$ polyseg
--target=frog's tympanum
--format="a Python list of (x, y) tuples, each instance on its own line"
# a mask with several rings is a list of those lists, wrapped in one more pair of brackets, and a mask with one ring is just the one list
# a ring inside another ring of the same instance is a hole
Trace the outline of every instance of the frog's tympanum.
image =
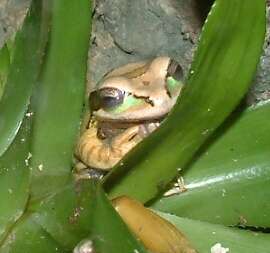
[(88, 167), (108, 170), (121, 160), (123, 156), (144, 138), (157, 128), (174, 105), (183, 85), (181, 81), (183, 76), (182, 69), (178, 63), (168, 57), (158, 57), (150, 61), (129, 64), (114, 70), (106, 75), (102, 81), (93, 92), (90, 93), (90, 102), (92, 114), (88, 128), (82, 135), (77, 146), (76, 153), (77, 157)]

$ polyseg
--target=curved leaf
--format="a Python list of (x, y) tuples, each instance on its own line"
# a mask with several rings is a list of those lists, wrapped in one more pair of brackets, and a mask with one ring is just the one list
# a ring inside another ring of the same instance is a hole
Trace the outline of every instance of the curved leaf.
[(91, 229), (91, 221), (93, 213), (93, 188), (91, 183), (87, 179), (76, 184), (72, 183), (68, 185), (59, 191), (54, 193), (40, 201), (33, 203), (29, 208), (28, 212), (33, 214), (32, 216), (34, 221), (38, 224), (66, 250), (70, 251), (75, 247), (78, 242), (88, 236), (89, 236)]
[(30, 176), (28, 165), (29, 153), (29, 120), (25, 120), (19, 132), (14, 141), (7, 151), (0, 159), (0, 197), (1, 201), (0, 216), (0, 241), (2, 241), (7, 235), (14, 224), (23, 214), (29, 198)]
[(97, 252), (132, 252), (136, 249), (141, 253), (145, 252), (140, 244), (131, 234), (127, 227), (113, 208), (100, 187), (93, 181), (85, 180), (80, 180), (76, 185), (72, 184), (37, 203), (33, 203), (29, 210), (32, 215), (34, 221), (38, 224), (55, 240), (60, 244), (63, 249), (70, 251), (82, 240), (87, 239), (92, 241)]
[(250, 253), (269, 252), (270, 244), (270, 235), (248, 231), (243, 230), (234, 228), (230, 228), (220, 225), (211, 224), (206, 222), (202, 222), (179, 217), (159, 212), (158, 214), (162, 216), (173, 224), (189, 238), (192, 243), (200, 253), (207, 253), (211, 252), (211, 248), (216, 244), (219, 243), (225, 248), (229, 248), (229, 252), (246, 253)]
[[(29, 112), (26, 116), (31, 119), (31, 133), (28, 125), (22, 125), (20, 132), (27, 132), (31, 140), (24, 138), (19, 134), (10, 148), (13, 152), (13, 147), (16, 143), (16, 153), (7, 151), (3, 157), (3, 170), (10, 167), (9, 174), (0, 177), (3, 200), (7, 202), (1, 212), (3, 221), (0, 225), (4, 233), (1, 239), (4, 244), (0, 252), (19, 252), (20, 248), (26, 252), (48, 252), (53, 247), (53, 251), (61, 250), (60, 244), (65, 248), (70, 237), (75, 239), (68, 242), (74, 246), (84, 233), (86, 225), (81, 224), (69, 226), (70, 222), (67, 218), (68, 214), (72, 215), (73, 208), (77, 203), (76, 189), (72, 183), (73, 179), (71, 173), (72, 147), (76, 134), (79, 129), (79, 119), (82, 103), (85, 83), (87, 54), (90, 29), (90, 2), (85, 0), (80, 2), (74, 1), (54, 1), (52, 6), (48, 0), (41, 9), (41, 1), (33, 0), (33, 8), (39, 6), (39, 11), (46, 14), (42, 18), (31, 20), (35, 28), (40, 26), (48, 31), (43, 19), (53, 10), (52, 30), (46, 63), (43, 67), (40, 80)], [(33, 77), (39, 75), (39, 68), (32, 68), (27, 65), (27, 59), (20, 59), (33, 73)], [(29, 174), (28, 165), (31, 172), (31, 194), (39, 199), (29, 199)], [(45, 193), (53, 193), (45, 199), (38, 198)], [(31, 93), (31, 87), (23, 87), (27, 90), (29, 97)], [(52, 131), (57, 129), (62, 138), (56, 139), (57, 131)], [(22, 246), (23, 240), (36, 240), (26, 243)], [(65, 233), (73, 236), (64, 238)], [(88, 213), (85, 224), (90, 217)], [(72, 184), (72, 189), (66, 189)], [(44, 38), (39, 40), (45, 43)], [(10, 96), (9, 103), (13, 102)], [(32, 30), (34, 34), (39, 31)], [(48, 171), (46, 165), (50, 166)], [(63, 205), (65, 209), (61, 209)], [(15, 52), (14, 61), (16, 57)]]
[(229, 225), (234, 225), (270, 227), (270, 204), (269, 200), (270, 192), (270, 121), (268, 120), (270, 116), (270, 103), (244, 111), (229, 127), (226, 125), (219, 129), (217, 136), (198, 158), (183, 175), (184, 180), (187, 191), (177, 195), (162, 199), (153, 206), (154, 208), (186, 217), (217, 223)]
[(20, 221), (12, 231), (6, 240), (2, 248), (1, 249), (1, 253), (17, 253), (28, 252), (43, 253), (54, 252), (58, 253), (67, 252), (62, 249), (60, 244), (59, 244), (37, 224), (30, 218), (32, 217), (28, 217)]
[(86, 74), (87, 56), (89, 44), (91, 11), (89, 0), (76, 1), (76, 0), (67, 1), (63, 0), (53, 1), (52, 8), (52, 28), (48, 51), (47, 59), (40, 80), (40, 84), (35, 93), (32, 109), (33, 115), (32, 148), (33, 159), (31, 160), (32, 172), (32, 186), (33, 198), (38, 198), (48, 193), (53, 192), (67, 183), (70, 179), (73, 149), (74, 142), (79, 129), (79, 123), (83, 100), (86, 80)]
[(183, 169), (190, 160), (195, 152), (206, 139), (223, 121), (235, 107), (246, 92), (255, 72), (262, 48), (265, 31), (265, 0), (256, 1), (250, 0), (217, 0), (214, 4), (205, 23), (197, 53), (193, 62), (187, 83), (177, 104), (161, 127), (148, 138), (137, 146), (109, 175), (105, 180), (104, 185), (108, 192), (110, 197), (121, 195), (127, 195), (145, 202), (151, 199), (166, 188), (167, 184), (177, 175), (179, 169)]
[(32, 89), (37, 80), (46, 43), (46, 38), (48, 31), (48, 18), (44, 13), (42, 14), (42, 0), (33, 0), (31, 7), (21, 30), (17, 32), (15, 43), (15, 50), (6, 83), (4, 93), (0, 102), (0, 132), (1, 136), (0, 141), (0, 156), (5, 152), (15, 137), (21, 124), (23, 118), (28, 106), (30, 97), (32, 93)]
[(109, 201), (106, 197), (103, 191), (100, 186), (97, 186), (96, 194), (93, 199), (94, 203), (93, 212), (91, 219), (91, 237), (94, 243), (97, 252), (104, 252), (117, 253), (121, 252), (125, 253), (134, 252), (146, 253), (146, 251), (142, 245), (136, 240), (129, 230), (126, 224), (122, 220), (118, 214), (114, 209)]

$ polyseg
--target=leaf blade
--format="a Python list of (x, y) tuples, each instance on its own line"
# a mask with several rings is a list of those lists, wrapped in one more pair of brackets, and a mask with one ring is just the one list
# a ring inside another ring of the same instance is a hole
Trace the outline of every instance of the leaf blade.
[[(242, 1), (221, 1), (217, 0), (206, 23), (195, 59), (192, 65), (187, 84), (180, 99), (168, 118), (155, 133), (137, 146), (104, 181), (104, 185), (111, 198), (120, 195), (127, 195), (145, 202), (151, 199), (166, 188), (167, 184), (177, 175), (179, 168), (183, 169), (199, 147), (205, 140), (222, 122), (234, 108), (247, 90), (255, 72), (261, 51), (265, 32), (265, 1), (245, 1), (244, 7)], [(251, 40), (250, 26), (259, 35), (256, 39)], [(242, 65), (248, 63), (247, 68), (243, 69)], [(235, 59), (232, 65), (231, 58)], [(235, 32), (230, 33), (231, 29)]]
[(240, 229), (234, 228), (230, 228), (220, 225), (210, 224), (210, 223), (187, 219), (165, 213), (158, 213), (160, 215), (171, 222), (181, 231), (187, 236), (194, 245), (198, 252), (203, 253), (209, 253), (212, 246), (213, 246), (217, 243), (221, 243), (222, 247), (229, 248), (229, 252), (245, 253), (264, 252), (268, 252), (270, 243), (269, 234), (258, 233), (249, 231), (245, 231)]
[(50, 252), (68, 252), (63, 250), (60, 244), (59, 244), (44, 231), (39, 225), (35, 223), (31, 217), (27, 217), (26, 219), (22, 219), (14, 228), (10, 234), (7, 238), (4, 244), (1, 249), (1, 252), (5, 253), (12, 252), (12, 253), (29, 252), (43, 253)]
[(10, 229), (24, 213), (29, 198), (30, 186), (30, 177), (29, 168), (27, 165), (29, 153), (29, 130), (30, 124), (29, 120), (25, 120), (19, 132), (14, 141), (9, 148), (5, 153), (0, 159), (0, 194), (2, 205), (0, 211), (0, 242), (8, 235)]
[(213, 140), (210, 146), (206, 148), (183, 175), (184, 180), (187, 191), (177, 195), (162, 199), (156, 202), (153, 207), (163, 211), (169, 212), (189, 218), (228, 225), (233, 225), (270, 227), (270, 208), (269, 199), (270, 189), (269, 185), (270, 179), (270, 153), (269, 149), (270, 141), (269, 132), (270, 124), (268, 120), (270, 113), (270, 102), (244, 111), (226, 130), (226, 125), (220, 129), (221, 136), (217, 133), (218, 138)]
[(42, 57), (45, 47), (48, 30), (47, 25), (48, 25), (46, 17), (42, 19), (42, 1), (34, 0), (21, 30), (17, 32), (15, 43), (14, 45), (15, 49), (14, 56), (10, 67), (4, 92), (1, 100), (0, 101), (0, 131), (1, 135), (0, 142), (0, 156), (5, 152), (15, 137), (19, 129), (28, 106), (33, 87), (36, 82), (42, 61)]
[[(133, 252), (139, 252), (146, 253), (146, 251), (139, 241), (135, 239), (133, 235), (129, 230), (127, 226), (114, 209), (109, 201), (105, 195), (100, 185), (97, 185), (96, 192), (94, 198), (93, 197), (94, 204), (91, 228), (91, 237), (96, 247), (97, 252), (108, 252), (115, 253), (122, 252), (126, 253)], [(106, 226), (103, 225), (106, 224)]]
[(80, 114), (82, 109), (85, 85), (86, 81), (86, 68), (88, 48), (89, 44), (91, 11), (89, 0), (78, 1), (65, 1), (61, 0), (52, 2), (52, 28), (46, 64), (45, 65), (38, 89), (33, 99), (33, 134), (32, 151), (33, 155), (32, 164), (32, 184), (33, 198), (38, 198), (56, 190), (69, 182), (71, 175), (71, 168), (74, 142), (79, 129)]

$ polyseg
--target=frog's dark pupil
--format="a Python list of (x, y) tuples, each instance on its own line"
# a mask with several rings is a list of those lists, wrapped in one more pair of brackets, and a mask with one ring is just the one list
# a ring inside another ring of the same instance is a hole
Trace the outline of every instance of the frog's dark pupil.
[(123, 103), (124, 97), (124, 96), (123, 92), (118, 89), (112, 88), (105, 88), (101, 90), (100, 89), (99, 95), (100, 99), (101, 107), (105, 109), (110, 109)]
[(183, 78), (183, 71), (180, 65), (181, 64), (178, 64), (175, 60), (171, 60), (167, 69), (167, 74), (168, 78), (170, 76), (174, 78), (176, 80), (181, 81)]
[(102, 103), (101, 102), (101, 107), (106, 108), (111, 108), (119, 104), (119, 99), (118, 97), (114, 97), (106, 96), (107, 97), (103, 97), (101, 101)]

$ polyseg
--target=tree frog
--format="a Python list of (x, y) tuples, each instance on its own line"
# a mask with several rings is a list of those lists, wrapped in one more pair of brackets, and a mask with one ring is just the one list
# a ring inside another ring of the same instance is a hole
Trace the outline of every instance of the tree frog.
[(106, 74), (95, 90), (90, 93), (90, 103), (92, 112), (88, 127), (79, 139), (75, 153), (79, 160), (83, 162), (87, 167), (105, 170), (109, 170), (121, 160), (125, 154), (157, 128), (174, 105), (180, 93), (183, 86), (183, 72), (181, 67), (175, 60), (165, 57), (158, 57), (148, 61), (127, 64)]

